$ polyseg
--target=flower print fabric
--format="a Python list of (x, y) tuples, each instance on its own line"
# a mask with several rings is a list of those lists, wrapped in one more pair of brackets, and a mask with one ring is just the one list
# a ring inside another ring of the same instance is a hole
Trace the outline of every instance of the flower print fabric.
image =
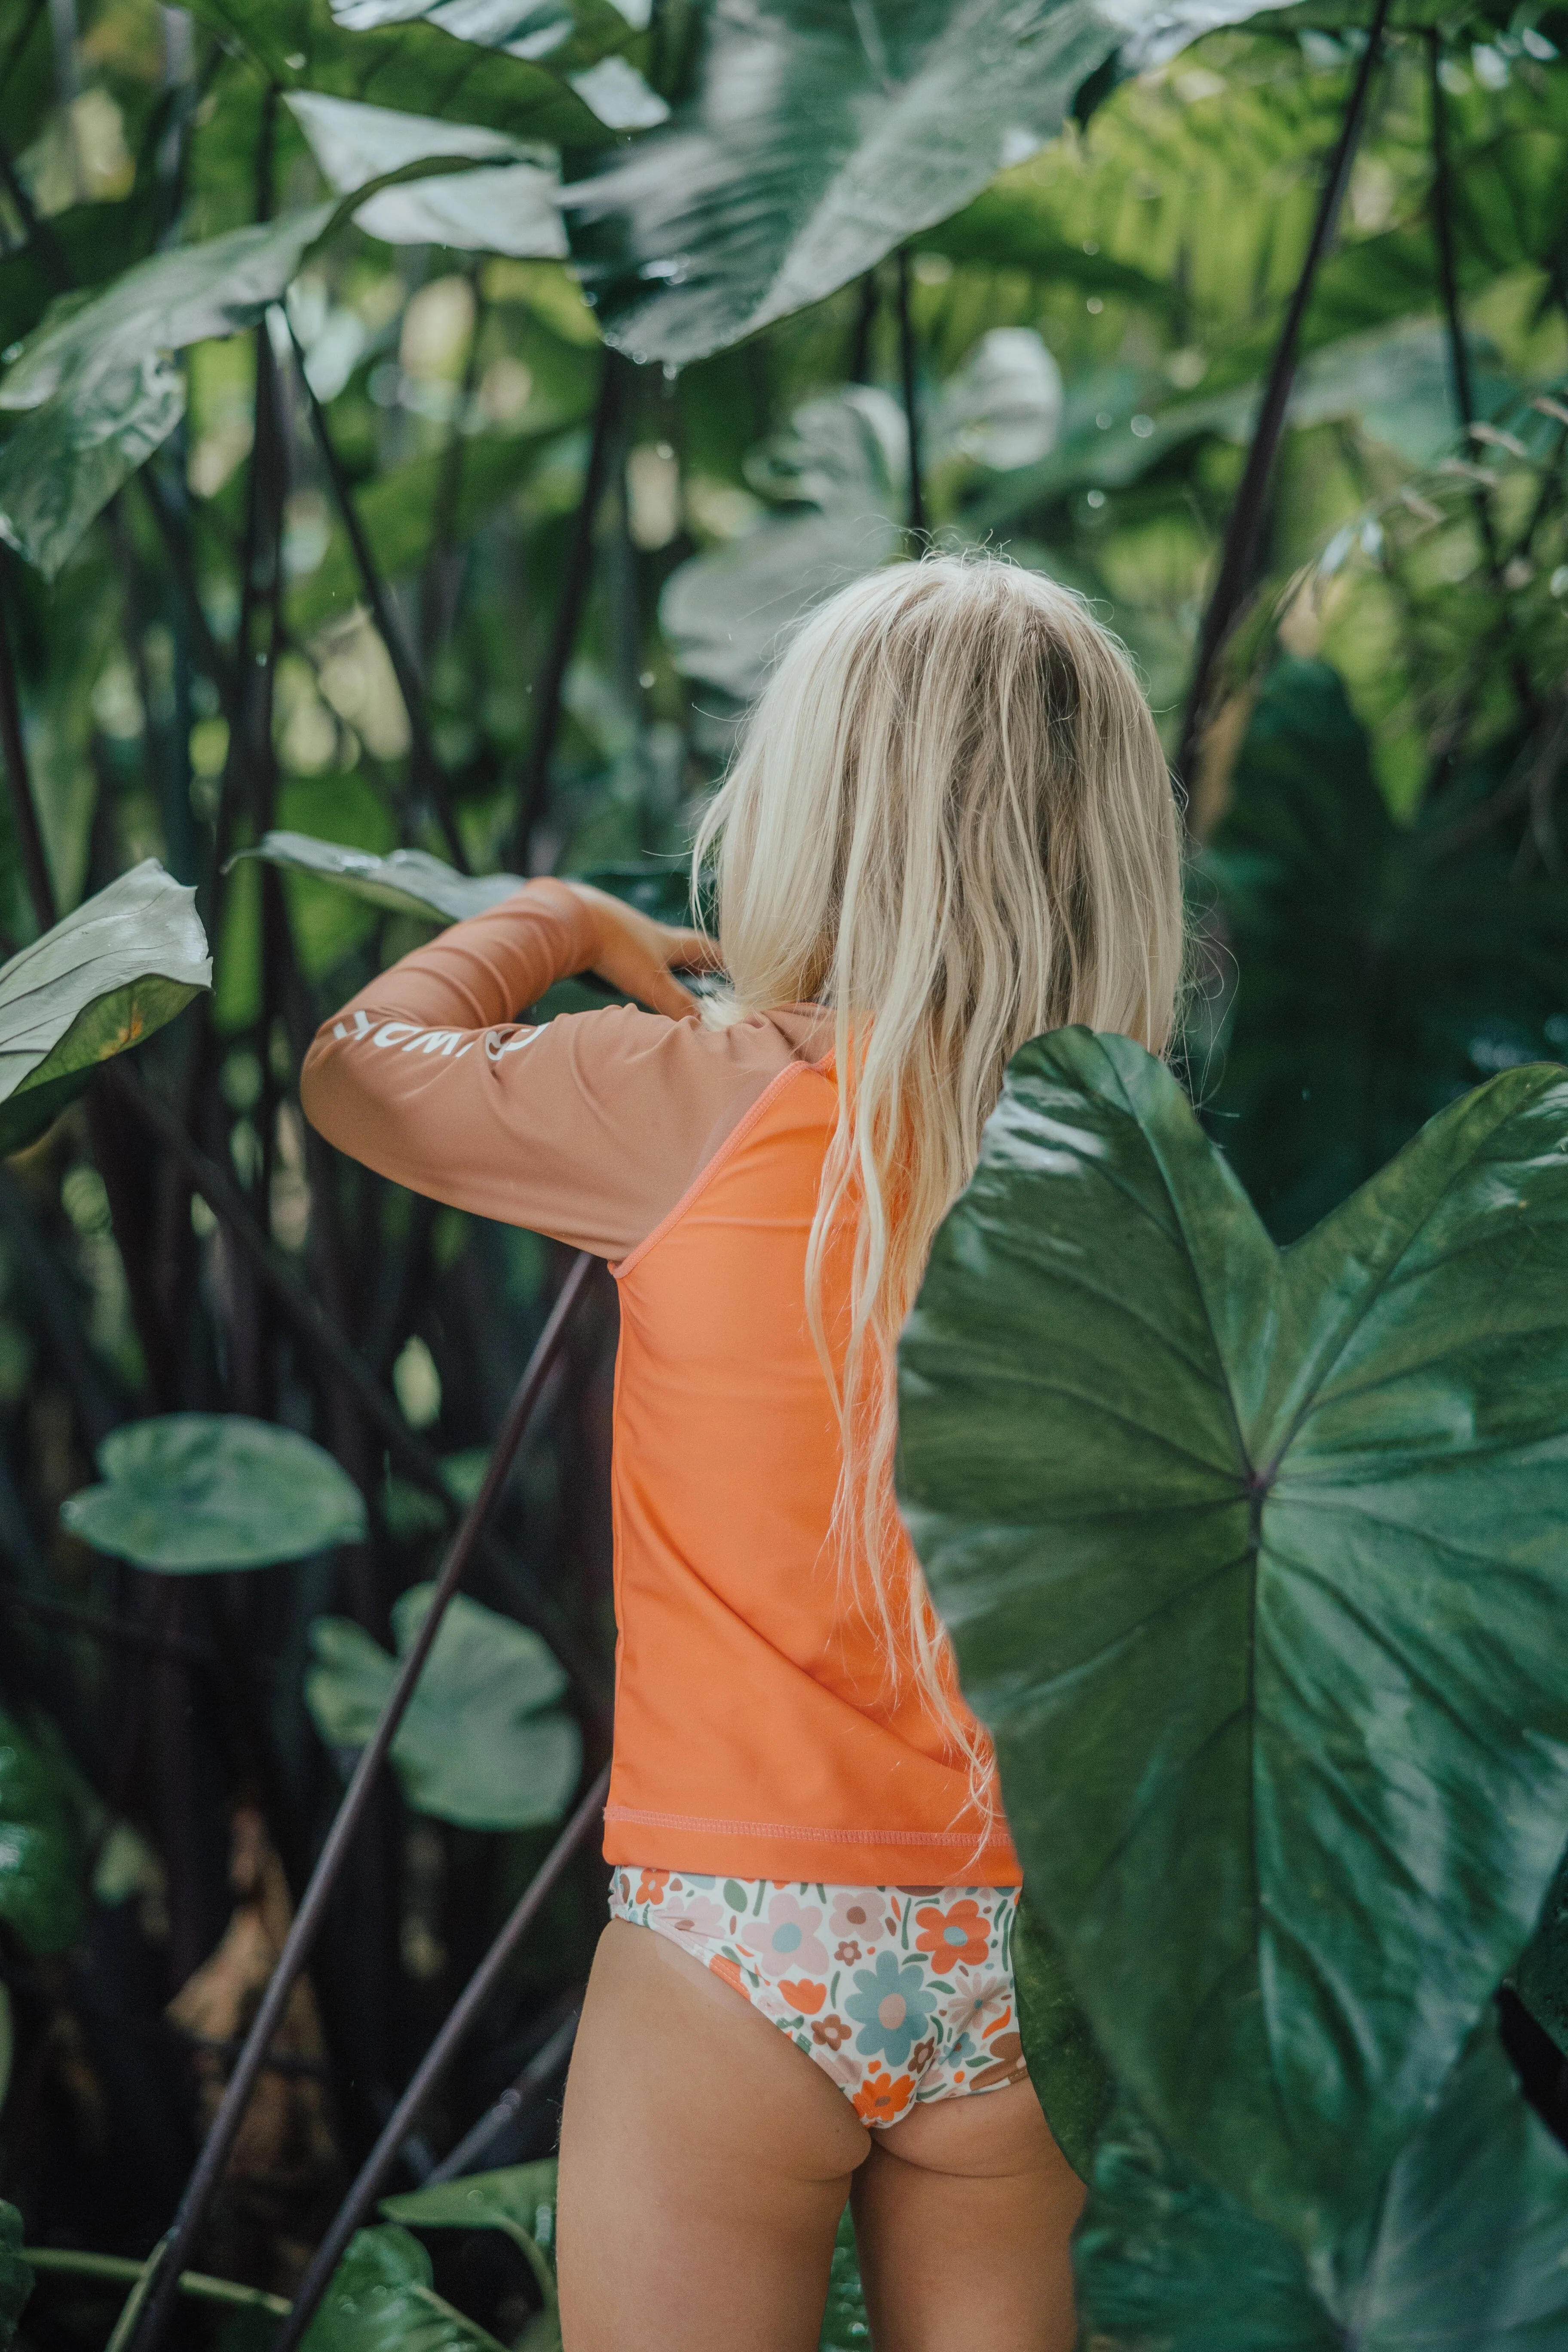
[(1010, 1960), (1017, 1888), (848, 1887), (737, 1880), (625, 1865), (614, 1873), (609, 1907), (614, 1917), (650, 1927), (692, 1953), (781, 2030), (838, 2085), (868, 2126), (886, 2128), (918, 2103), (994, 2089), (1026, 2078)]

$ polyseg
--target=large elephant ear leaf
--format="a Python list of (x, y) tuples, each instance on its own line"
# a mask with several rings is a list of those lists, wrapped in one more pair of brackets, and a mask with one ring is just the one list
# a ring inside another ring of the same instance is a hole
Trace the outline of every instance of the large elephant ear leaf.
[(496, 2338), (438, 2295), (434, 2287), (432, 2263), (423, 2245), (406, 2231), (392, 2225), (362, 2230), (354, 2235), (303, 2338), (303, 2352), (505, 2352)]
[(517, 2245), (532, 2270), (548, 2314), (557, 2308), (557, 2289), (551, 2249), (554, 2243), (558, 2164), (552, 2158), (464, 2177), (383, 2200), (379, 2209), (391, 2221), (418, 2228), (483, 2228), (500, 2231)]
[(1308, 1239), (1279, 1254), (1168, 1072), (1129, 1041), (1069, 1029), (1033, 1042), (1015, 1059), (971, 1184), (942, 1226), (900, 1353), (901, 1497), (972, 1703), (995, 1736), (1004, 1794), (1026, 1878), (1112, 2070), (1183, 2159), (1318, 2254), (1363, 2209), (1535, 1926), (1568, 1817), (1568, 1683), (1560, 1667), (1568, 1583), (1568, 1331), (1557, 1306), (1568, 1271), (1568, 1076), (1555, 1067), (1511, 1071), (1448, 1110)]
[(1073, 1992), (1060, 1952), (1046, 1927), (1026, 1901), (1020, 1904), (1014, 1928), (1012, 1956), (1020, 2031), (1028, 2073), (1054, 2138), (1080, 2179), (1089, 2179), (1097, 2137), (1114, 2096), (1111, 2079), (1082, 2008)]
[(468, 877), (425, 851), (399, 850), (384, 856), (292, 831), (266, 832), (255, 852), (247, 852), (281, 868), (330, 880), (371, 904), (445, 925), (489, 909), (524, 889), (524, 878), (510, 874)]
[(299, 1433), (237, 1414), (175, 1413), (125, 1424), (104, 1440), (97, 1456), (103, 1481), (68, 1498), (60, 1509), (63, 1524), (95, 1549), (166, 1574), (222, 1572), (297, 1559), (363, 1537), (366, 1522), (361, 1492), (329, 1454)]
[(148, 859), (107, 887), (0, 968), (0, 1154), (12, 1153), (35, 1138), (89, 1082), (100, 1063), (142, 1042), (211, 983), (211, 963), (193, 891), (176, 883), (155, 860)]
[(1513, 1974), (1513, 1989), (1531, 2015), (1568, 2059), (1568, 1857), (1564, 1857), (1552, 1881), (1536, 1929)]
[(966, 205), (1004, 166), (1019, 162), (1059, 131), (1078, 91), (1124, 40), (1136, 41), (1139, 58), (1169, 52), (1199, 32), (1258, 12), (1251, 0), (1178, 0), (1154, 12), (1065, 0), (923, 0), (823, 7), (818, 0), (756, 0), (756, 5), (708, 10), (694, 94), (668, 122), (566, 193), (572, 248), (612, 341), (639, 358), (689, 363), (834, 292), (910, 236)]
[(1397, 2155), (1369, 2216), (1316, 2264), (1234, 2200), (1185, 2169), (1129, 2101), (1120, 2102), (1100, 2146), (1092, 2194), (1073, 2248), (1085, 2333), (1106, 2352), (1551, 2352), (1568, 2336), (1568, 2157), (1523, 2102), (1489, 2017), (1461, 2057), (1434, 2109)]
[(32, 2291), (34, 2272), (23, 2254), (23, 2232), (21, 2216), (16, 2208), (0, 2200), (0, 2352), (8, 2352), (16, 2338), (18, 2321)]
[(553, 159), (480, 125), (447, 121), (310, 91), (295, 91), (287, 100), (325, 178), (340, 194), (353, 194), (369, 183), (417, 162), (450, 155), (474, 166), (382, 188), (354, 212), (355, 224), (368, 234), (390, 244), (439, 243), (454, 248), (503, 253), (514, 257), (563, 257), (566, 242), (556, 199), (558, 176)]

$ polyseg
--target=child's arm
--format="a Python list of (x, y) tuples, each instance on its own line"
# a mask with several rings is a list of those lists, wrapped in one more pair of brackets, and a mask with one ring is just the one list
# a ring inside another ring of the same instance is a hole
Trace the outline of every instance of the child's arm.
[[(614, 1260), (636, 1246), (681, 1195), (716, 1138), (788, 1058), (788, 1046), (766, 1024), (742, 1024), (749, 1034), (705, 1032), (670, 969), (708, 960), (696, 935), (673, 930), (584, 886), (537, 880), (497, 908), (457, 925), (378, 977), (319, 1031), (301, 1072), (300, 1100), (310, 1121), (336, 1146), (397, 1182), (465, 1210), (548, 1234)], [(528, 1027), (515, 1018), (556, 980), (590, 969), (665, 1010), (616, 1006)]]

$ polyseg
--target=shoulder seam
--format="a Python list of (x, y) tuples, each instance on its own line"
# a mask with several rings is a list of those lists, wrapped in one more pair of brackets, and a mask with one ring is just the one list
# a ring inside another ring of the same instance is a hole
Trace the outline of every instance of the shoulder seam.
[(796, 1076), (823, 1074), (818, 1066), (792, 1059), (776, 1074), (653, 1229), (625, 1256), (609, 1267), (616, 1281), (623, 1279), (686, 1213), (702, 1192), (749, 1136), (775, 1097)]

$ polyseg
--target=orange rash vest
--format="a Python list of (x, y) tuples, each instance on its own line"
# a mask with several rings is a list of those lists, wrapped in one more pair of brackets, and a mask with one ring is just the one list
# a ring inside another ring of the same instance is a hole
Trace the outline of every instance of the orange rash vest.
[[(591, 1250), (610, 1261), (621, 1297), (613, 1461), (616, 1664), (615, 1748), (605, 1843), (605, 1859), (721, 1875), (849, 1884), (1016, 1885), (1020, 1868), (1000, 1820), (988, 1829), (969, 1799), (965, 1761), (907, 1672), (893, 1685), (881, 1642), (826, 1544), (841, 1457), (829, 1391), (806, 1323), (804, 1263), (824, 1157), (837, 1113), (826, 1015), (796, 1006), (714, 1030), (625, 1005), (529, 1025), (515, 1019), (553, 981), (587, 968), (592, 939), (578, 900), (547, 880), (405, 958), (321, 1027), (300, 1076), (303, 1108), (329, 1140), (393, 1180), (447, 1202)], [(847, 1248), (829, 1253), (823, 1307), (830, 1333), (846, 1302)], [(901, 1535), (889, 1567), (896, 1586), (914, 1570)]]

